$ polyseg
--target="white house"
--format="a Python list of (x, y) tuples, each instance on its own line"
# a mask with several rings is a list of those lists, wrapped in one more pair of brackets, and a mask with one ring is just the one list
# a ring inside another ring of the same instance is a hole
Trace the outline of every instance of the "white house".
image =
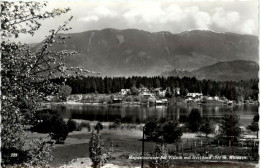
[(126, 94), (130, 93), (130, 89), (120, 89), (122, 90), (118, 93), (122, 95), (128, 95)]
[(149, 92), (142, 92), (144, 93), (139, 93), (140, 96), (143, 96), (147, 98), (152, 97), (154, 97), (154, 94)]
[(220, 100), (218, 96), (214, 96), (214, 98), (213, 99), (217, 101), (219, 101)]
[(197, 99), (202, 99), (203, 95), (202, 93), (188, 93), (187, 96), (188, 98)]
[(208, 97), (207, 100), (213, 100), (213, 97)]

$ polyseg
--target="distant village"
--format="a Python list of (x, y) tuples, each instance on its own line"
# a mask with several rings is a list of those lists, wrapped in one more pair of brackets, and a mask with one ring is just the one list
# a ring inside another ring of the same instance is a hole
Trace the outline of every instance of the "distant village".
[[(212, 96), (203, 95), (202, 93), (189, 93), (185, 96), (181, 96), (181, 91), (179, 87), (175, 88), (171, 90), (168, 86), (166, 89), (162, 89), (161, 87), (148, 89), (147, 87), (141, 86), (139, 88), (133, 87), (129, 89), (121, 89), (121, 91), (117, 93), (109, 94), (76, 94), (68, 95), (66, 99), (67, 99), (66, 103), (79, 103), (112, 104), (133, 104), (133, 105), (137, 104), (162, 105), (166, 105), (173, 102), (174, 103), (200, 104), (211, 104), (218, 105), (225, 104), (229, 105), (240, 104), (252, 104), (257, 103), (251, 99), (247, 100), (244, 100), (244, 102), (236, 102), (232, 100), (228, 100), (226, 97)], [(51, 96), (48, 96), (47, 99), (49, 101), (55, 102), (55, 97)]]

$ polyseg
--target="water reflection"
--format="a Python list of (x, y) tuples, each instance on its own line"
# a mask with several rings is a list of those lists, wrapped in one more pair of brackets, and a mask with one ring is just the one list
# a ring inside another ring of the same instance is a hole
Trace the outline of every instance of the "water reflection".
[(229, 111), (233, 110), (239, 114), (241, 120), (240, 121), (242, 125), (246, 126), (250, 124), (254, 115), (258, 112), (258, 105), (247, 105), (230, 107), (230, 106), (208, 106), (200, 105), (202, 106), (181, 105), (177, 105), (172, 104), (168, 106), (131, 106), (127, 105), (119, 106), (121, 105), (113, 106), (107, 106), (99, 105), (101, 106), (94, 105), (96, 106), (86, 105), (69, 105), (65, 108), (61, 108), (57, 106), (52, 107), (53, 110), (58, 112), (62, 116), (65, 118), (82, 119), (90, 120), (109, 121), (113, 122), (117, 119), (121, 119), (121, 122), (132, 123), (142, 123), (146, 122), (148, 118), (153, 117), (160, 119), (162, 118), (179, 120), (180, 122), (184, 122), (189, 114), (193, 108), (199, 108), (201, 112), (201, 116), (207, 116), (211, 118), (217, 119), (221, 117), (225, 111)]

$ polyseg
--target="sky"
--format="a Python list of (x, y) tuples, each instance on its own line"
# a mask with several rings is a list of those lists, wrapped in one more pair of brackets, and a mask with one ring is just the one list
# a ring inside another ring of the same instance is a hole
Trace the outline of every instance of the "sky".
[(126, 29), (131, 28), (143, 30), (151, 32), (168, 31), (172, 33), (178, 33), (192, 29), (196, 29), (200, 28), (207, 29), (218, 32), (230, 32), (244, 34), (258, 35), (258, 0), (244, 0), (238, 1), (226, 0), (224, 1), (220, 0), (216, 1), (212, 0), (205, 1), (199, 0), (187, 1), (189, 0), (176, 0), (174, 1), (168, 0), (101, 0), (97, 1), (93, 0), (89, 0), (87, 1), (49, 1), (47, 6), (44, 10), (51, 10), (54, 8), (65, 8), (70, 7), (71, 11), (61, 16), (43, 21), (42, 26), (33, 37), (27, 35), (23, 35), (19, 37), (18, 41), (29, 43), (34, 43), (42, 41), (48, 33), (50, 29), (54, 29), (72, 16), (73, 16), (73, 20), (67, 25), (72, 28), (71, 33), (78, 32), (82, 32), (90, 30), (100, 30), (105, 28)]

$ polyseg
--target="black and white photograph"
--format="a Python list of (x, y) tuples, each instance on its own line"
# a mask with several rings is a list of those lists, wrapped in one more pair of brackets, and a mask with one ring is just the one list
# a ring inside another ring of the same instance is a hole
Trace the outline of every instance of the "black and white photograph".
[(259, 0), (97, 0), (67, 1), (55, 0), (53, 1), (1, 1), (1, 111), (1, 167), (6, 168), (210, 168), (259, 168), (259, 49)]

